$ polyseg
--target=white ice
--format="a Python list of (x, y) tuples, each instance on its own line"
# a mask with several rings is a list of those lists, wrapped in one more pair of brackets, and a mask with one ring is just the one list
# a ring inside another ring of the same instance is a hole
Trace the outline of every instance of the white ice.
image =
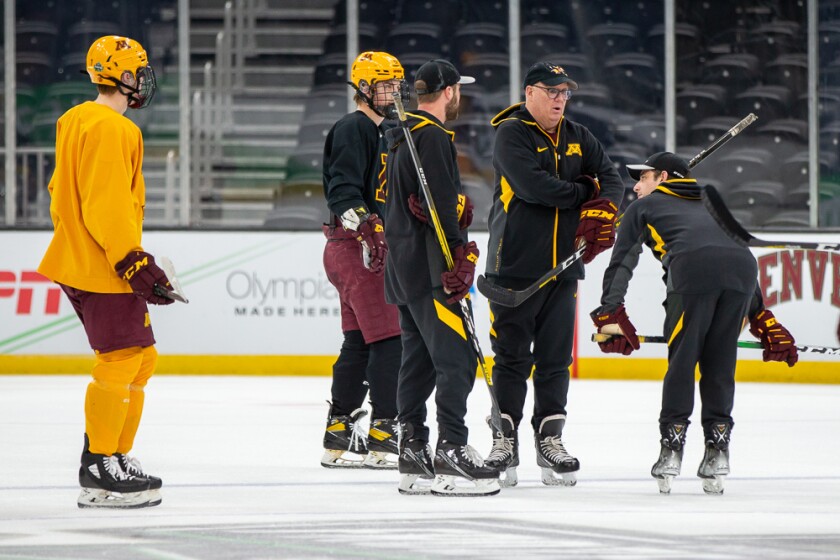
[[(147, 471), (164, 478), (162, 506), (132, 511), (79, 510), (76, 506), (78, 465), (84, 427), (83, 402), (88, 376), (0, 376), (0, 559), (89, 558), (225, 559), (306, 558), (531, 558), (642, 559), (685, 558), (720, 559), (840, 558), (840, 386), (742, 383), (737, 388), (731, 456), (732, 470), (723, 496), (705, 496), (695, 472), (703, 451), (698, 396), (682, 472), (669, 496), (660, 495), (649, 471), (659, 451), (657, 423), (661, 386), (659, 382), (572, 381), (564, 443), (582, 464), (576, 488), (547, 487), (540, 484), (527, 415), (520, 429), (521, 450), (520, 485), (491, 498), (447, 498), (399, 495), (396, 472), (327, 470), (319, 465), (330, 380), (326, 377), (214, 377), (158, 375), (148, 385), (146, 411), (133, 452)], [(490, 401), (480, 378), (470, 398), (468, 419), (472, 444), (486, 456), (491, 435), (484, 421)]]

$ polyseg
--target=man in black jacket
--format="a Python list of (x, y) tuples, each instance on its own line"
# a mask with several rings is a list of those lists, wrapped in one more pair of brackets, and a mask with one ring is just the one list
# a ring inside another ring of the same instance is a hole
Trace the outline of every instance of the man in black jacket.
[(699, 365), (705, 454), (698, 471), (706, 493), (723, 493), (723, 477), (729, 473), (729, 443), (733, 422), (732, 418), (738, 338), (746, 315), (750, 322), (750, 330), (763, 344), (765, 361), (782, 361), (793, 367), (798, 357), (793, 337), (764, 306), (757, 284), (757, 264), (751, 252), (733, 241), (717, 224), (702, 204), (700, 186), (689, 175), (689, 163), (669, 151), (651, 155), (643, 164), (627, 165), (630, 176), (638, 181), (634, 188), (639, 197), (622, 215), (617, 242), (603, 280), (602, 305), (590, 314), (599, 332), (620, 335), (600, 345), (602, 352), (628, 354), (639, 347), (638, 337), (624, 307), (624, 297), (643, 245), (647, 245), (663, 266), (667, 288), (664, 334), (668, 339), (668, 370), (664, 379), (660, 418), (661, 454), (651, 471), (662, 493), (670, 493), (672, 478), (680, 473), (687, 427), (693, 409), (695, 368)]
[[(527, 287), (585, 243), (584, 264), (614, 243), (614, 220), (625, 188), (599, 141), (584, 127), (564, 117), (566, 103), (578, 86), (559, 65), (539, 61), (528, 70), (524, 82), (525, 102), (509, 107), (494, 118), (492, 124), (497, 129), (493, 159), (496, 186), (489, 222), (490, 232), (486, 276), (502, 286), (515, 290)], [(519, 464), (517, 430), (522, 419), (528, 379), (533, 369), (534, 407), (532, 419), (538, 463), (542, 470), (542, 481), (548, 485), (574, 485), (579, 462), (566, 451), (561, 438), (565, 422), (574, 332), (577, 282), (584, 277), (583, 263), (577, 262), (517, 308), (507, 308), (491, 302), (491, 339), (495, 356), (493, 381), (502, 413), (503, 433), (497, 434), (487, 463), (507, 472), (503, 485), (512, 486), (517, 482), (515, 467)]]
[[(338, 359), (333, 368), (330, 408), (323, 443), (325, 451), (320, 463), (327, 468), (347, 467), (396, 468), (397, 443), (396, 420), (396, 386), (401, 353), (399, 321), (396, 307), (385, 302), (383, 272), (388, 248), (385, 241), (381, 216), (385, 201), (384, 163), (385, 151), (383, 120), (395, 117), (392, 93), (407, 89), (404, 83), (404, 71), (399, 61), (388, 53), (367, 51), (360, 54), (352, 65), (350, 85), (354, 88), (357, 110), (339, 119), (329, 132), (324, 145), (323, 172), (324, 195), (332, 215), (331, 222), (323, 227), (327, 239), (323, 259), (328, 278), (339, 294), (342, 329), (344, 338)], [(369, 386), (372, 418), (366, 439), (358, 422), (367, 412), (362, 407)]]
[[(392, 129), (386, 134), (389, 144), (387, 218), (389, 226), (385, 233), (390, 250), (385, 276), (386, 300), (398, 306), (402, 333), (403, 355), (399, 374), (398, 397), (399, 416), (403, 430), (400, 442), (399, 471), (401, 475), (400, 492), (408, 494), (424, 493), (430, 490), (418, 480), (435, 477), (430, 489), (435, 495), (490, 495), (499, 493), (498, 471), (487, 467), (468, 442), (468, 430), (464, 421), (467, 399), (476, 378), (477, 358), (468, 340), (459, 302), (469, 294), (479, 253), (475, 243), (468, 240), (466, 228), (469, 211), (460, 180), (453, 133), (443, 125), (458, 116), (461, 84), (474, 83), (474, 78), (461, 76), (452, 64), (443, 60), (432, 60), (420, 67), (414, 77), (419, 110), (408, 114), (407, 122), (454, 264), (451, 271), (447, 269), (442, 250), (428, 214), (428, 207), (421, 190), (416, 169), (402, 129)], [(426, 402), (434, 390), (436, 394), (438, 433), (437, 448), (432, 461), (426, 417)]]

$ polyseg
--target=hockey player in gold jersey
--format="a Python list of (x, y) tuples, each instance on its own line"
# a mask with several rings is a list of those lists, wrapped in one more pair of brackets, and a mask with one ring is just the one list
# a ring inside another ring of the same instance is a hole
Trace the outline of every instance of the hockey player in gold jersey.
[(82, 491), (78, 500), (79, 507), (145, 507), (160, 504), (161, 479), (144, 474), (137, 460), (129, 456), (142, 415), (145, 385), (154, 372), (157, 356), (147, 303), (164, 305), (174, 301), (164, 295), (170, 286), (167, 276), (140, 244), (146, 193), (142, 171), (143, 141), (140, 129), (124, 115), (126, 109), (147, 107), (155, 92), (155, 76), (142, 45), (128, 37), (104, 36), (93, 42), (86, 56), (87, 71), (98, 90), (97, 99), (79, 104), (60, 117), (57, 124), (55, 171), (49, 185), (54, 235), (38, 271), (60, 285), (71, 302), (84, 327), (96, 358), (85, 400), (85, 436), (79, 478)]

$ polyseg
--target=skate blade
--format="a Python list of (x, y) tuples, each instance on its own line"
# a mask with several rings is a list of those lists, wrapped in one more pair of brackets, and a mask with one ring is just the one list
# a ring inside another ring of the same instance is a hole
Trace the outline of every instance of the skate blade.
[(390, 470), (397, 469), (397, 460), (389, 458), (390, 454), (392, 458), (395, 455), (384, 452), (370, 451), (363, 461), (363, 467), (368, 469), (381, 470)]
[(325, 450), (325, 452), (321, 459), (321, 465), (326, 468), (362, 468), (364, 465), (364, 461), (365, 457), (361, 456), (357, 459), (353, 459), (343, 455), (350, 452), (342, 450)]
[(428, 495), (431, 491), (431, 479), (423, 477), (422, 475), (410, 474), (402, 474), (398, 488), (398, 490), (401, 494), (410, 495)]
[[(444, 497), (456, 497), (489, 496), (498, 494), (500, 490), (499, 480), (495, 478), (491, 479), (483, 479), (469, 480), (461, 477), (457, 477), (450, 475), (437, 475), (432, 483), (431, 490), (432, 495)], [(457, 484), (461, 481), (461, 485)]]
[(670, 494), (672, 486), (672, 482), (674, 477), (669, 475), (664, 475), (660, 477), (655, 477), (659, 488), (659, 492), (666, 495)]
[(162, 498), (161, 494), (160, 489), (155, 489), (153, 490), (149, 490), (148, 494), (149, 500), (148, 507), (153, 507), (162, 504)]
[(515, 487), (518, 483), (518, 476), (516, 471), (516, 467), (510, 467), (501, 473), (499, 480), (499, 484), (502, 488)]
[(77, 500), (78, 507), (82, 509), (93, 508), (132, 509), (150, 507), (150, 492), (146, 491), (133, 493), (125, 493), (111, 492), (106, 490), (93, 488), (82, 488), (81, 492)]
[(548, 486), (563, 486), (570, 487), (575, 486), (577, 482), (575, 472), (560, 473), (556, 473), (550, 468), (543, 467), (541, 470), (541, 477), (542, 483)]
[(706, 494), (715, 495), (722, 495), (724, 492), (724, 476), (716, 476), (713, 478), (702, 478), (702, 485), (703, 489)]

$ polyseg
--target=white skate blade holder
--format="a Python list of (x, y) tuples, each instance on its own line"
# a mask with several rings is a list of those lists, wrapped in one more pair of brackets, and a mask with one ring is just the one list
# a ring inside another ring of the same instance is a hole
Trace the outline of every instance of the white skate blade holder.
[(431, 493), (436, 496), (455, 497), (489, 496), (498, 494), (501, 490), (498, 478), (484, 479), (478, 479), (470, 480), (465, 478), (452, 475), (436, 475), (431, 487)]
[(658, 485), (660, 494), (667, 495), (671, 493), (672, 483), (674, 476), (670, 475), (665, 475), (661, 478), (655, 478)]
[(431, 488), (432, 480), (417, 474), (401, 474), (398, 490), (401, 494), (410, 495), (425, 495), (431, 493)]
[(724, 492), (724, 482), (725, 476), (721, 475), (717, 475), (712, 478), (702, 478), (702, 486), (705, 493), (712, 495), (722, 495)]
[(365, 468), (377, 470), (390, 470), (397, 469), (398, 464), (394, 454), (390, 454), (385, 452), (375, 451), (369, 451), (363, 462), (363, 467)]
[(155, 283), (154, 291), (156, 295), (184, 303), (190, 303), (184, 294), (177, 277), (173, 263), (168, 257), (163, 256), (159, 260), (160, 268), (163, 270), (170, 282), (171, 289), (167, 289)]
[(515, 487), (518, 483), (518, 475), (516, 469), (518, 467), (510, 467), (500, 473), (499, 485), (503, 488)]
[(365, 468), (365, 464), (366, 456), (359, 455), (345, 450), (338, 450), (326, 449), (321, 460), (321, 466), (328, 468)]
[(570, 487), (575, 486), (577, 482), (575, 472), (556, 473), (552, 468), (546, 467), (541, 467), (541, 479), (543, 484), (550, 486), (565, 486)]
[(155, 503), (150, 500), (151, 497), (149, 491), (130, 493), (119, 493), (97, 488), (82, 488), (81, 492), (77, 500), (78, 507), (84, 509), (89, 508), (132, 509), (148, 507), (160, 504), (160, 498)]

